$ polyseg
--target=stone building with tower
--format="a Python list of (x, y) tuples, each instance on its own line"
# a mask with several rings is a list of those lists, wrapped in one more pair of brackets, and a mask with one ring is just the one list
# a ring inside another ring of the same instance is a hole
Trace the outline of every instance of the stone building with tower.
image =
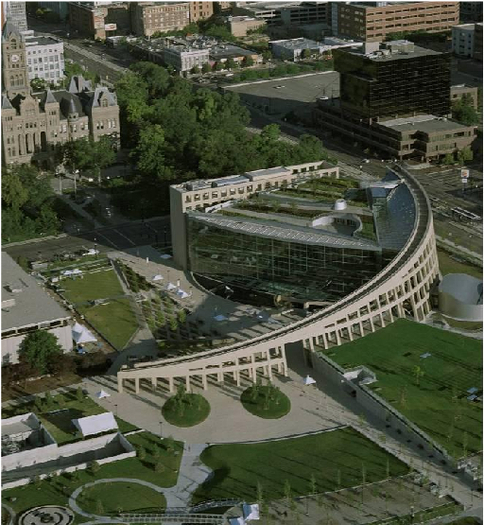
[(21, 34), (15, 26), (8, 22), (4, 26), (2, 37), (2, 143), (3, 161), (5, 165), (33, 162), (45, 166), (50, 165), (57, 145), (80, 138), (90, 138), (96, 141), (105, 135), (112, 138), (113, 148), (119, 148), (119, 108), (116, 95), (104, 86), (94, 86), (81, 76), (72, 78), (67, 89), (53, 91), (49, 90), (32, 94), (29, 84), (28, 67), (26, 57), (26, 46)]

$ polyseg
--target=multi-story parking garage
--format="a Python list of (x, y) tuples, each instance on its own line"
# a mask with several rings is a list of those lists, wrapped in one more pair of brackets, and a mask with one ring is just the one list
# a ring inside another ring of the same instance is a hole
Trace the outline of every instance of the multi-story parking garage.
[[(155, 362), (135, 364), (133, 368), (123, 367), (118, 373), (118, 390), (122, 392), (126, 381), (133, 381), (136, 392), (140, 390), (140, 381), (147, 380), (154, 388), (165, 386), (172, 392), (175, 380), (184, 379), (189, 391), (192, 378), (200, 382), (205, 389), (211, 377), (222, 383), (228, 372), (239, 386), (242, 377), (248, 377), (255, 382), (258, 371), (262, 371), (270, 379), (275, 371), (286, 375), (287, 369), (285, 350), (287, 344), (300, 342), (313, 360), (317, 354), (313, 352), (316, 347), (331, 348), (374, 332), (399, 318), (412, 316), (420, 322), (430, 311), (430, 289), (439, 275), (439, 271), (431, 208), (426, 195), (419, 183), (405, 170), (396, 165), (389, 171), (386, 186), (392, 180), (396, 186), (387, 195), (388, 206), (381, 214), (382, 226), (378, 231), (378, 243), (380, 247), (393, 247), (395, 255), (365, 282), (351, 292), (303, 319), (255, 338), (221, 348), (186, 356), (159, 360)], [(394, 201), (388, 196), (392, 191), (395, 198), (397, 187), (400, 194)], [(373, 191), (377, 205), (379, 191)]]

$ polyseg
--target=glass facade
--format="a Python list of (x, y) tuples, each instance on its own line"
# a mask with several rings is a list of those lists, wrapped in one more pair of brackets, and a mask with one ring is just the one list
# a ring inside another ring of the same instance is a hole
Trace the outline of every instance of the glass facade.
[(335, 301), (353, 291), (372, 278), (382, 267), (381, 252), (372, 250), (306, 244), (297, 242), (236, 232), (213, 225), (209, 225), (188, 214), (188, 241), (190, 270), (227, 284), (250, 290), (281, 295), (302, 301)]
[(391, 117), (409, 115), (416, 113), (429, 113), (440, 116), (450, 114), (450, 57), (449, 53), (431, 54), (421, 53), (415, 56), (388, 58), (376, 60), (337, 49), (334, 53), (336, 71), (340, 72), (340, 101), (350, 110), (368, 118), (377, 117)]

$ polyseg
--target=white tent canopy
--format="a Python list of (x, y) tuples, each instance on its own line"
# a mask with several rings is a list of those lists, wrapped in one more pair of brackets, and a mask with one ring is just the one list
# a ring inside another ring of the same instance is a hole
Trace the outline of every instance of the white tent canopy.
[(97, 341), (96, 337), (85, 327), (76, 322), (76, 323), (72, 328), (72, 337), (76, 344), (95, 342)]
[(166, 287), (167, 290), (170, 291), (175, 290), (177, 288), (173, 283), (169, 282)]
[(313, 378), (308, 375), (307, 375), (304, 380), (304, 385), (309, 385), (314, 384), (317, 382)]
[(111, 396), (109, 394), (103, 390), (101, 390), (95, 394), (97, 399), (103, 399)]
[(181, 299), (185, 299), (185, 298), (189, 297), (189, 294), (180, 288), (178, 288), (176, 293)]
[(247, 521), (255, 520), (259, 520), (260, 519), (259, 510), (259, 505), (257, 504), (243, 504), (243, 508), (242, 506), (244, 518)]
[(79, 429), (83, 436), (93, 435), (112, 430), (118, 429), (117, 423), (112, 412), (105, 412), (105, 413), (72, 420), (72, 423)]
[(163, 280), (163, 276), (159, 274), (158, 274), (154, 276), (153, 275), (152, 281), (158, 281)]

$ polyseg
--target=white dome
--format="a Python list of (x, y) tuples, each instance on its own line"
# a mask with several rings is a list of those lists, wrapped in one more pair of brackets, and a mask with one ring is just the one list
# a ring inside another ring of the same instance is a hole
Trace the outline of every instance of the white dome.
[(345, 200), (343, 199), (339, 199), (335, 201), (333, 209), (338, 211), (343, 210), (347, 208), (347, 204)]

